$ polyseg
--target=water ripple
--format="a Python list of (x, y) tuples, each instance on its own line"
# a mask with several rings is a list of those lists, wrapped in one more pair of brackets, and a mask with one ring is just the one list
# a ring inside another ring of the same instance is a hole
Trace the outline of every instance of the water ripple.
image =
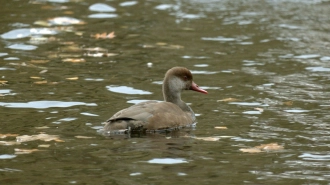
[(156, 158), (152, 159), (146, 162), (153, 164), (174, 164), (187, 163), (189, 162), (185, 159), (177, 158)]
[(59, 107), (63, 108), (64, 107), (68, 107), (80, 105), (91, 106), (98, 106), (94, 103), (75, 102), (71, 102), (53, 101), (30, 101), (32, 102), (22, 103), (18, 103), (4, 102), (0, 102), (0, 106), (11, 108), (31, 108), (42, 109), (54, 107)]
[(137, 94), (141, 95), (152, 94), (152, 92), (136, 89), (135, 89), (131, 87), (125, 86), (109, 85), (110, 86), (106, 86), (106, 87), (109, 91), (118, 93), (127, 94)]
[(118, 5), (123, 6), (125, 7), (126, 6), (132, 6), (137, 4), (139, 2), (135, 1), (125, 1), (127, 2), (123, 2)]
[(297, 157), (304, 159), (302, 160), (309, 160), (324, 161), (330, 161), (330, 155), (313, 154), (310, 153), (305, 153)]
[(7, 48), (19, 50), (25, 50), (29, 51), (30, 50), (34, 50), (38, 48), (37, 46), (24, 44), (14, 44), (7, 47)]
[(25, 28), (21, 28), (23, 29), (18, 29), (12, 30), (1, 35), (1, 38), (6, 39), (19, 39), (29, 37), (32, 35), (54, 35), (58, 33), (56, 30), (48, 28), (29, 28), (31, 29)]
[(117, 10), (115, 8), (110, 6), (106, 4), (101, 3), (97, 3), (92, 5), (89, 7), (89, 10), (93, 11), (102, 12), (113, 12)]
[(100, 13), (96, 14), (92, 14), (87, 17), (90, 18), (115, 18), (119, 16), (116, 14), (111, 14), (103, 13)]

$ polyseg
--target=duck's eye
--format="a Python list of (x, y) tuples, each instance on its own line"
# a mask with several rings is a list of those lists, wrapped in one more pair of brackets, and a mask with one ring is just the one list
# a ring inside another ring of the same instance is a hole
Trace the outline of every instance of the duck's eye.
[(188, 77), (187, 76), (183, 76), (183, 78), (186, 82), (188, 79)]

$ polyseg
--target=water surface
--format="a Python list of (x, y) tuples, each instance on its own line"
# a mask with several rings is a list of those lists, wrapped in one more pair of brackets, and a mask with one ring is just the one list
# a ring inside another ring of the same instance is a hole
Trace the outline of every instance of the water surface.
[[(71, 0), (6, 1), (1, 7), (0, 48), (0, 162), (0, 184), (308, 184), (328, 184), (330, 180), (329, 171), (329, 105), (329, 41), (329, 1), (256, 0), (246, 1), (217, 0), (213, 1), (173, 1), (117, 1)], [(148, 100), (162, 100), (161, 86), (164, 73), (173, 66), (185, 66), (192, 71), (196, 83), (209, 91), (208, 95), (192, 92), (183, 92), (183, 98), (193, 109), (198, 116), (197, 126), (179, 131), (105, 137), (98, 132), (103, 122), (119, 110), (136, 103)]]

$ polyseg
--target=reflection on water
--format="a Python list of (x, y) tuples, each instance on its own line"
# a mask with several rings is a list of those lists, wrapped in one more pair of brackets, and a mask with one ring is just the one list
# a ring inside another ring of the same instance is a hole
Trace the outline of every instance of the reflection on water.
[(37, 46), (32, 45), (20, 44), (11, 44), (13, 45), (9, 45), (7, 48), (19, 50), (33, 50), (37, 49)]
[(0, 159), (11, 159), (16, 157), (16, 155), (5, 154), (1, 154), (3, 155), (0, 155)]
[(192, 74), (215, 74), (219, 72), (216, 71), (206, 71), (194, 70), (190, 70)]
[(132, 87), (123, 86), (109, 85), (111, 86), (106, 86), (106, 88), (110, 91), (118, 93), (129, 94), (141, 94), (139, 95), (146, 94), (153, 94), (150, 92), (146, 91), (132, 88)]
[(261, 112), (259, 111), (244, 111), (243, 114), (261, 114)]
[(307, 70), (314, 72), (329, 72), (330, 70), (330, 68), (320, 67), (306, 67)]
[(97, 14), (92, 14), (87, 17), (91, 18), (115, 18), (119, 15), (115, 14), (101, 13), (95, 13)]
[(232, 104), (246, 106), (269, 106), (269, 105), (256, 102), (231, 102), (228, 104)]
[[(190, 1), (117, 1), (35, 0), (27, 1), (5, 1), (1, 7), (0, 52), (0, 120), (1, 124), (0, 139), (0, 159), (2, 163), (0, 184), (197, 184), (327, 184), (330, 179), (328, 172), (329, 162), (329, 88), (330, 68), (329, 63), (329, 16), (328, 0), (317, 0), (231, 1), (227, 0), (205, 1), (194, 0)], [(173, 66), (185, 66), (191, 70), (197, 83), (210, 92), (205, 96), (183, 91), (182, 99), (191, 104), (198, 116), (198, 123), (195, 127), (176, 132), (153, 133), (114, 137), (104, 137), (98, 133), (106, 119), (129, 104), (150, 100), (162, 100), (161, 86), (164, 73)], [(16, 138), (39, 138), (19, 143)], [(283, 147), (279, 151), (274, 146)]]
[(0, 106), (11, 108), (31, 108), (42, 109), (54, 107), (68, 107), (80, 105), (93, 106), (98, 106), (94, 103), (90, 103), (76, 102), (70, 102), (52, 101), (30, 101), (32, 102), (22, 103), (16, 103), (4, 102), (0, 102)]
[(80, 114), (88, 116), (99, 116), (99, 115), (86, 112), (81, 112)]
[(185, 159), (181, 159), (165, 158), (156, 158), (152, 159), (146, 162), (153, 164), (177, 164), (184, 163), (188, 163)]
[(290, 110), (284, 110), (285, 112), (292, 113), (300, 113), (309, 112), (309, 110), (300, 110), (296, 109), (292, 109)]
[[(151, 100), (147, 100), (133, 99), (135, 100), (130, 100), (126, 102), (129, 103), (136, 104), (148, 101), (149, 101)], [(159, 102), (161, 102), (160, 100)], [(154, 101), (154, 100), (153, 99), (153, 101)]]
[(308, 160), (323, 161), (329, 161), (330, 159), (330, 155), (318, 155), (307, 153), (304, 153), (298, 157), (305, 159), (303, 160)]
[(78, 119), (76, 118), (68, 117), (70, 118), (63, 118), (53, 122), (51, 123), (57, 124), (61, 124), (63, 122), (68, 122)]
[(223, 42), (230, 41), (237, 41), (237, 39), (233, 38), (227, 38), (220, 36), (213, 38), (203, 37), (200, 39), (204, 40), (219, 41), (225, 41)]
[(116, 9), (106, 4), (101, 3), (98, 3), (94, 4), (90, 6), (89, 5), (89, 10), (93, 11), (102, 12), (115, 12), (116, 10)]
[(12, 30), (6, 33), (1, 34), (1, 38), (6, 39), (19, 39), (29, 37), (33, 35), (53, 35), (57, 34), (57, 31), (53, 29), (43, 28), (31, 28), (29, 29), (25, 28), (21, 28), (23, 29), (18, 29)]
[[(78, 19), (72, 17), (68, 17), (64, 16), (66, 17), (58, 17), (52, 18), (48, 20), (48, 26), (62, 25), (65, 26), (71, 25), (84, 24), (84, 22)], [(39, 22), (36, 23), (40, 24)]]

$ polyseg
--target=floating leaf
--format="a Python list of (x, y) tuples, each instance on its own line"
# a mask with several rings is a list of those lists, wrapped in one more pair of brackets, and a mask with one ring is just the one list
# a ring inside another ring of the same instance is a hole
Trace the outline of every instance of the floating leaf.
[(240, 149), (240, 151), (250, 153), (258, 153), (266, 151), (272, 151), (283, 150), (284, 148), (283, 146), (279, 145), (276, 143), (271, 143), (267, 144), (262, 144), (258, 146), (256, 146), (252, 148)]
[(218, 137), (193, 137), (196, 139), (206, 141), (217, 141), (221, 139)]
[(275, 150), (281, 150), (285, 148), (281, 145), (276, 144), (278, 143), (270, 143), (268, 144), (262, 144), (259, 146), (254, 147), (262, 150), (270, 151)]
[(229, 129), (227, 127), (223, 126), (217, 126), (213, 128), (218, 129), (223, 129), (221, 130)]
[(238, 99), (234, 98), (224, 98), (226, 99), (218, 100), (216, 101), (218, 102), (231, 102), (240, 101)]
[(76, 63), (85, 62), (85, 59), (81, 58), (68, 58), (61, 60), (64, 62), (69, 62)]
[(163, 42), (159, 42), (157, 43), (156, 44), (156, 45), (163, 46), (167, 45), (168, 44)]
[(75, 34), (75, 35), (82, 36), (84, 32), (80, 31), (76, 31)]
[(42, 79), (42, 77), (34, 76), (29, 77), (32, 79)]
[(15, 137), (19, 135), (17, 134), (0, 134), (0, 138), (13, 137)]
[(8, 81), (2, 80), (0, 80), (0, 85), (7, 85)]
[(49, 70), (43, 70), (38, 73), (42, 74), (45, 73)]
[(78, 77), (69, 77), (65, 79), (69, 80), (78, 80), (80, 78)]
[(37, 81), (33, 83), (37, 84), (47, 84), (47, 80), (42, 80), (44, 81)]
[(76, 138), (83, 139), (87, 139), (94, 138), (96, 137), (84, 136), (75, 136)]
[(41, 26), (46, 27), (50, 26), (50, 23), (46, 21), (40, 20), (36, 21), (35, 20), (34, 24), (37, 25)]
[(33, 152), (40, 151), (39, 149), (19, 149), (15, 148), (14, 150), (16, 155), (19, 154), (29, 154)]
[(246, 149), (239, 149), (240, 151), (248, 153), (257, 153), (264, 152), (257, 148), (248, 148)]
[(59, 139), (59, 136), (57, 135), (40, 134), (39, 134), (37, 135), (29, 135), (17, 136), (16, 138), (17, 142), (25, 142), (37, 140), (50, 141), (55, 140), (53, 141), (60, 142), (64, 142), (63, 140)]
[(258, 112), (263, 112), (265, 110), (261, 108), (255, 108), (253, 109), (260, 111)]
[(115, 37), (114, 31), (108, 34), (105, 32), (100, 34), (98, 33), (94, 35), (91, 35), (91, 37), (95, 37), (97, 39), (111, 39)]

